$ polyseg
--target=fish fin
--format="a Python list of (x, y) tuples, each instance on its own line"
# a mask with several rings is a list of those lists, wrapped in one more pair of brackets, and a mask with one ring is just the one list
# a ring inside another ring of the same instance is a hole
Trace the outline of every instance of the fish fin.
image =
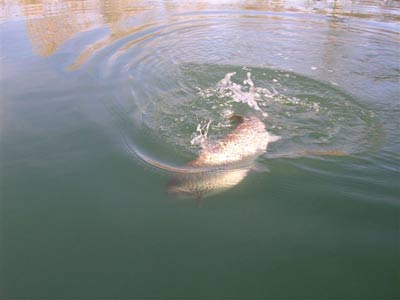
[(281, 139), (283, 137), (271, 134), (269, 134), (269, 140), (268, 142), (270, 143), (275, 142)]

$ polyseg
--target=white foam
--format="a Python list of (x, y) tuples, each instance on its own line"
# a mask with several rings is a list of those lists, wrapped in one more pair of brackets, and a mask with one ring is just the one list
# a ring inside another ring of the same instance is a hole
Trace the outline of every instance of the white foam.
[(199, 145), (202, 147), (204, 147), (207, 141), (208, 133), (210, 125), (212, 121), (213, 120), (210, 120), (206, 123), (202, 123), (198, 124), (196, 131), (193, 135), (193, 137), (191, 140), (191, 145)]
[(248, 91), (244, 91), (244, 86), (231, 81), (231, 77), (235, 75), (237, 72), (226, 73), (225, 77), (218, 83), (218, 86), (221, 94), (228, 95), (232, 97), (233, 101), (238, 102), (244, 103), (255, 110), (261, 112), (264, 117), (266, 117), (269, 115), (261, 109), (258, 104), (255, 98), (257, 93), (252, 80), (251, 76), (251, 72), (247, 72), (247, 78), (243, 82), (244, 85), (248, 87)]

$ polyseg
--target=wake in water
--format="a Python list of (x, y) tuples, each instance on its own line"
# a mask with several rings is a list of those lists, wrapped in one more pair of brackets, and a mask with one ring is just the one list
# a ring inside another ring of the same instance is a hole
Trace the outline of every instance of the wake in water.
[[(256, 160), (262, 156), (266, 158), (311, 156), (340, 156), (352, 153), (366, 141), (364, 134), (374, 124), (367, 111), (357, 104), (353, 99), (336, 88), (299, 75), (276, 70), (258, 69), (242, 69), (232, 66), (187, 65), (180, 77), (188, 81), (180, 81), (180, 84), (192, 86), (189, 94), (179, 93), (180, 89), (167, 89), (151, 98), (147, 110), (146, 134), (156, 132), (159, 142), (181, 148), (196, 155), (194, 159), (186, 164), (162, 162), (157, 155), (147, 155), (151, 152), (141, 151), (134, 144), (130, 148), (140, 160), (157, 168), (173, 174), (167, 188), (168, 192), (177, 196), (200, 198), (233, 187), (243, 180), (251, 169), (260, 169)], [(284, 137), (279, 143), (279, 151), (275, 146), (266, 154), (268, 144), (279, 139), (268, 131), (276, 133)], [(234, 79), (242, 77), (242, 83)], [(190, 93), (197, 91), (197, 97)]]

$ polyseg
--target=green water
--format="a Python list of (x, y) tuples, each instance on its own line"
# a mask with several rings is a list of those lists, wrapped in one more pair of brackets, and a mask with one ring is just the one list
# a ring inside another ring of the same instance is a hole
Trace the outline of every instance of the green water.
[[(1, 78), (0, 167), (1, 201), (0, 296), (4, 299), (400, 299), (400, 87), (399, 2), (368, 1), (364, 3), (333, 1), (264, 1), (180, 3), (176, 1), (87, 1), (47, 3), (43, 1), (3, 3), (1, 7)], [(196, 157), (200, 147), (191, 142), (196, 135), (196, 126), (211, 121), (209, 138), (215, 141), (233, 130), (234, 125), (225, 118), (230, 112), (256, 116), (264, 121), (269, 132), (282, 136), (257, 160), (263, 171), (252, 171), (231, 190), (197, 201), (176, 199), (165, 191), (171, 175), (135, 159), (138, 150), (167, 165), (180, 166)], [(231, 91), (221, 90), (219, 83), (229, 72), (237, 72), (231, 79), (247, 96), (250, 87), (243, 82), (251, 72), (260, 111), (236, 101)], [(341, 151), (341, 155), (319, 156), (303, 155), (307, 151)]]

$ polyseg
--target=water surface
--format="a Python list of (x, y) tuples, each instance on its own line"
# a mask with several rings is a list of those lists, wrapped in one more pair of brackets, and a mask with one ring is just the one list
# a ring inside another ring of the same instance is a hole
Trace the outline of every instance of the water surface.
[[(396, 1), (202, 1), (194, 3), (174, 1), (10, 1), (2, 3), (0, 12), (1, 52), (1, 162), (1, 292), (4, 299), (193, 298), (284, 299), (395, 299), (400, 298), (399, 282), (400, 128), (400, 52), (399, 35), (400, 3)], [(179, 200), (166, 193), (165, 188), (171, 176), (138, 160), (138, 152), (168, 166), (181, 166), (195, 158), (199, 150), (197, 127), (209, 124), (208, 138), (215, 141), (233, 130), (235, 125), (226, 118), (232, 113), (257, 116), (265, 123), (269, 132), (281, 136), (257, 162), (264, 172), (252, 172), (232, 190), (204, 199), (200, 205), (188, 200)], [(226, 75), (234, 72), (225, 88), (220, 87)], [(239, 95), (229, 88), (233, 83), (240, 87)], [(317, 151), (338, 155), (305, 155)]]

